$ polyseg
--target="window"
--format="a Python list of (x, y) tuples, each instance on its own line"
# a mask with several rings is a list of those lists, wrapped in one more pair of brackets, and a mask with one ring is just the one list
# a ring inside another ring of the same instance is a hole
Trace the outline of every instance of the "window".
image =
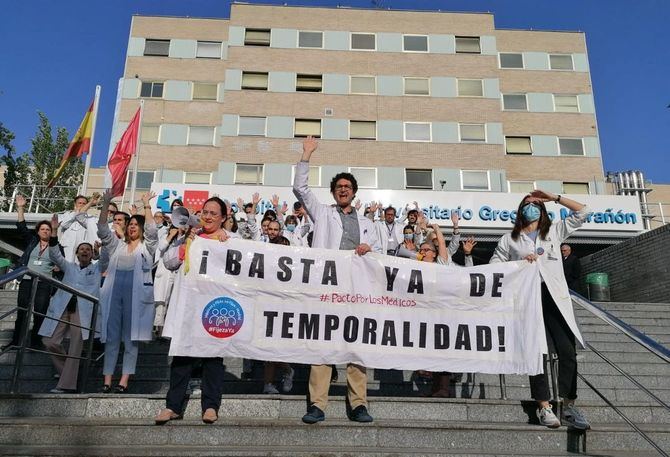
[(267, 90), (268, 86), (268, 73), (254, 72), (243, 72), (242, 75), (241, 89), (260, 90)]
[(486, 142), (486, 131), (485, 124), (459, 124), (460, 141), (465, 142)]
[(266, 117), (257, 117), (239, 116), (238, 135), (241, 136), (266, 136)]
[[(321, 166), (309, 166), (308, 186), (313, 187), (321, 187)], [(293, 182), (295, 177), (295, 171), (296, 167), (294, 164), (292, 167), (292, 173), (291, 182)]]
[(431, 142), (431, 123), (420, 123), (406, 122), (404, 125), (404, 131), (405, 141)]
[(296, 91), (321, 92), (322, 90), (322, 75), (314, 75), (298, 74), (296, 78)]
[(561, 155), (584, 155), (583, 142), (581, 138), (574, 139), (568, 138), (559, 138), (559, 150)]
[(192, 100), (217, 100), (218, 86), (216, 83), (205, 83), (193, 82), (193, 93)]
[(590, 194), (588, 183), (568, 182), (563, 182), (563, 193), (570, 194)]
[(355, 176), (359, 188), (377, 188), (377, 168), (370, 168), (350, 167), (348, 171)]
[(183, 177), (184, 184), (207, 184), (207, 185), (211, 184), (211, 173), (186, 172), (184, 172), (184, 179)]
[(270, 40), (271, 34), (270, 29), (246, 29), (245, 34), (244, 45), (249, 46), (270, 46)]
[(199, 145), (212, 146), (214, 141), (214, 135), (215, 127), (211, 126), (189, 126), (188, 145)]
[(462, 53), (481, 54), (480, 37), (462, 37), (457, 36), (455, 39), (456, 45), (455, 49), (456, 53)]
[(298, 38), (298, 47), (303, 48), (323, 48), (323, 33), (321, 32), (299, 31)]
[(235, 173), (235, 184), (263, 184), (263, 164), (236, 164)]
[(518, 193), (527, 194), (532, 192), (535, 188), (535, 181), (508, 181), (509, 193)]
[(507, 154), (532, 154), (531, 136), (505, 136), (505, 146)]
[(462, 190), (483, 190), (487, 191), (490, 190), (489, 180), (489, 176), (488, 171), (482, 170), (478, 170), (470, 171), (462, 170), (461, 172)]
[(422, 35), (403, 35), (403, 51), (408, 52), (428, 52), (428, 36)]
[(429, 95), (429, 78), (422, 78), (404, 77), (404, 95)]
[(197, 41), (197, 47), (196, 58), (206, 58), (221, 59), (222, 51), (222, 42)]
[(367, 139), (376, 140), (376, 121), (357, 121), (351, 120), (349, 127), (349, 139)]
[[(150, 189), (151, 185), (154, 180), (154, 171), (137, 171), (136, 189)], [(132, 170), (128, 170), (127, 175), (126, 184), (126, 188), (129, 189), (132, 187), (132, 180), (133, 174)]]
[(307, 119), (296, 119), (294, 127), (294, 137), (303, 137), (312, 136), (320, 139), (321, 133), (321, 120)]
[(405, 169), (406, 188), (411, 189), (433, 189), (432, 173), (432, 169)]
[(145, 42), (144, 56), (168, 56), (169, 52), (170, 40), (164, 40), (146, 39)]
[(523, 69), (524, 67), (523, 54), (519, 53), (499, 53), (500, 64), (500, 68), (511, 69)]
[(140, 98), (162, 98), (163, 94), (164, 82), (142, 82), (140, 92)]
[(573, 64), (572, 55), (568, 54), (569, 55), (552, 54), (549, 55), (550, 63), (550, 68), (553, 70), (573, 70)]
[(554, 107), (556, 112), (579, 112), (578, 96), (574, 95), (554, 95)]
[(350, 92), (353, 94), (376, 94), (376, 78), (373, 76), (351, 76), (350, 81)]
[(142, 125), (141, 130), (141, 143), (146, 144), (157, 144), (159, 141), (159, 137), (160, 125)]
[(478, 97), (483, 97), (483, 81), (480, 79), (458, 79), (458, 95), (463, 97), (467, 96)]
[(351, 33), (351, 50), (370, 50), (374, 51), (376, 48), (376, 35), (371, 33)]
[(518, 110), (527, 111), (527, 105), (526, 94), (503, 94), (503, 109), (508, 110)]

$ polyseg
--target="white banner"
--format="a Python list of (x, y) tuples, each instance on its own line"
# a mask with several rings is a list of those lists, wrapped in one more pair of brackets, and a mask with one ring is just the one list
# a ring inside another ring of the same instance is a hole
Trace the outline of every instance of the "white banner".
[(547, 351), (540, 303), (540, 283), (537, 265), (522, 261), (465, 268), (456, 266), (450, 267), (370, 253), (362, 257), (348, 251), (288, 247), (244, 240), (230, 240), (224, 243), (199, 238), (193, 243), (189, 252), (189, 272), (179, 274), (164, 333), (172, 338), (170, 355), (201, 357), (227, 356), (311, 364), (341, 364), (351, 362), (372, 368), (486, 373), (537, 374), (542, 372), (542, 354)]
[[(419, 190), (358, 189), (357, 197), (364, 206), (374, 201), (395, 207), (400, 218), (405, 217), (405, 206), (416, 201), (430, 222), (450, 227), (451, 212), (456, 212), (461, 219), (460, 224), (462, 230), (475, 229), (498, 229), (508, 233), (514, 224), (517, 207), (525, 194), (490, 192), (451, 192)], [(262, 199), (258, 209), (260, 214), (273, 207), (270, 201), (273, 194), (278, 195), (281, 205), (286, 201), (291, 211), (293, 202), (297, 200), (290, 187), (177, 184), (169, 183), (153, 183), (150, 189), (158, 195), (151, 203), (159, 210), (169, 213), (171, 201), (181, 198), (187, 206), (199, 209), (207, 198), (217, 196), (230, 201), (237, 210), (235, 202), (238, 197), (249, 202), (252, 194), (257, 191)], [(633, 196), (599, 195), (565, 195), (589, 206), (592, 212), (580, 231), (580, 236), (589, 236), (589, 231), (606, 232), (638, 232), (643, 230), (639, 201)], [(561, 205), (551, 202), (546, 205), (550, 216), (555, 220), (564, 220), (570, 212)], [(312, 190), (323, 203), (333, 203), (333, 198), (326, 187), (313, 187)]]

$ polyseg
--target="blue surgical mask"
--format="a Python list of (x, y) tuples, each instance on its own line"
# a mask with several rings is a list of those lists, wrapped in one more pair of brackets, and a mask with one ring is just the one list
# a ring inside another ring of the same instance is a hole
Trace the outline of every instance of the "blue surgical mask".
[(541, 211), (539, 207), (533, 204), (529, 203), (522, 207), (522, 213), (524, 217), (527, 221), (532, 222), (537, 221), (541, 215)]
[(285, 227), (289, 232), (293, 232), (295, 230), (296, 226), (295, 224), (286, 224)]
[(412, 240), (414, 236), (414, 235), (410, 233), (411, 234), (404, 234), (404, 239), (407, 240)]

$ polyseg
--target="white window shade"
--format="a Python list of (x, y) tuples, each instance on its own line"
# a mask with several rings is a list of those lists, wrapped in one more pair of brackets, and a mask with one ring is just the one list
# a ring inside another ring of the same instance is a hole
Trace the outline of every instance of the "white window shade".
[(570, 194), (589, 194), (589, 187), (588, 183), (564, 182), (563, 185), (563, 193)]
[(554, 95), (555, 111), (557, 112), (579, 112), (578, 97), (575, 95)]
[(351, 76), (351, 83), (350, 92), (353, 94), (376, 94), (376, 85), (374, 76)]
[(211, 184), (211, 173), (186, 172), (184, 174), (184, 184)]
[(349, 172), (354, 175), (357, 181), (359, 188), (377, 188), (377, 168), (364, 168), (350, 167)]
[(468, 142), (484, 142), (486, 139), (486, 130), (484, 124), (459, 124), (461, 141)]
[(214, 141), (214, 134), (215, 128), (208, 126), (190, 126), (189, 133), (189, 138), (188, 145), (199, 145), (212, 146)]
[(236, 164), (235, 177), (235, 184), (263, 184), (263, 164)]
[(462, 186), (463, 190), (489, 190), (488, 171), (462, 171)]
[(238, 135), (243, 136), (265, 136), (266, 132), (266, 117), (252, 117), (240, 116), (239, 120), (239, 124)]
[(531, 137), (514, 137), (508, 136), (510, 137), (505, 137), (506, 153), (511, 154), (532, 154)]
[(481, 54), (480, 37), (455, 37), (456, 47), (456, 53), (466, 53)]
[(550, 68), (553, 70), (573, 70), (573, 64), (572, 55), (550, 55)]
[(350, 139), (376, 139), (376, 121), (350, 121)]
[(216, 83), (197, 83), (197, 82), (193, 84), (193, 100), (216, 100), (217, 98), (218, 87)]
[[(309, 166), (309, 173), (308, 182), (309, 186), (317, 187), (321, 187), (321, 166)], [(294, 164), (292, 167), (292, 175), (291, 182), (293, 182), (295, 177), (295, 173), (296, 167)]]
[(322, 75), (314, 75), (298, 74), (296, 78), (296, 91), (321, 92), (322, 88)]
[(312, 136), (317, 138), (321, 136), (321, 120), (303, 119), (295, 119), (294, 137), (303, 137)]
[(207, 58), (220, 59), (222, 54), (222, 43), (218, 42), (198, 41), (197, 46), (196, 58)]
[(423, 141), (427, 142), (431, 140), (431, 123), (405, 123), (404, 127), (405, 131), (405, 141)]
[(535, 183), (531, 181), (509, 181), (509, 193), (521, 193), (525, 194), (530, 193), (535, 189)]
[(244, 44), (250, 46), (270, 46), (271, 33), (270, 29), (245, 29), (245, 37)]
[(428, 78), (415, 78), (408, 77), (404, 78), (405, 91), (403, 92), (407, 95), (429, 95), (429, 86), (430, 86)]
[(160, 125), (142, 125), (141, 132), (141, 143), (148, 144), (154, 144), (158, 143), (159, 139), (159, 135)]
[(481, 79), (458, 79), (458, 96), (475, 96), (479, 97), (483, 96), (483, 83)]
[(254, 72), (243, 72), (242, 77), (242, 81), (241, 85), (242, 89), (263, 90), (267, 90), (268, 86), (268, 73)]

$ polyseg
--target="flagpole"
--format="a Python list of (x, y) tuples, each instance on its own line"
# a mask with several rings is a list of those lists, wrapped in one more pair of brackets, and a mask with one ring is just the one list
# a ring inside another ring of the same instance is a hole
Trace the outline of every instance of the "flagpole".
[(89, 173), (91, 162), (91, 158), (93, 149), (96, 126), (98, 110), (99, 106), (99, 101), (101, 90), (101, 85), (96, 85), (94, 101), (94, 106), (92, 115), (93, 117), (92, 121), (90, 143), (89, 150), (86, 157), (84, 174), (83, 177), (83, 182), (81, 190), (81, 194), (86, 196), (88, 183)]
[(133, 170), (131, 190), (129, 206), (130, 208), (134, 204), (136, 187), (137, 175), (139, 159), (141, 139), (142, 122), (144, 105), (144, 98), (140, 102), (140, 111), (138, 124), (137, 141), (137, 147), (135, 153)]

